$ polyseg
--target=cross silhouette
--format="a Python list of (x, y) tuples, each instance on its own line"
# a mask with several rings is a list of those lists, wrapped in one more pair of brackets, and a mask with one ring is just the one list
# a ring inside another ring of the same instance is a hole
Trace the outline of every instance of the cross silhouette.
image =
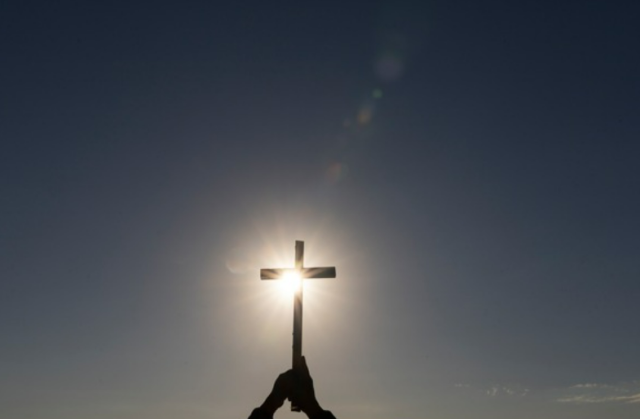
[[(303, 301), (303, 279), (326, 278), (336, 278), (336, 271), (335, 267), (323, 267), (303, 268), (304, 256), (304, 241), (295, 241), (295, 268), (267, 269), (260, 269), (260, 275), (262, 280), (282, 279), (290, 275), (294, 275), (298, 277), (300, 281), (299, 285), (296, 289), (294, 295), (293, 341), (292, 352), (292, 367), (294, 372), (299, 371), (302, 360), (302, 323)], [(300, 408), (291, 402), (291, 411), (300, 411)]]

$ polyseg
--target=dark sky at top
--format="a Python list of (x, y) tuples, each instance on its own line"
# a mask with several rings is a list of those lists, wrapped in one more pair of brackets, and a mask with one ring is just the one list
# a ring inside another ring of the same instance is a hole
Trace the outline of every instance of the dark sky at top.
[[(3, 2), (0, 10), (0, 417), (114, 417), (105, 406), (135, 405), (124, 417), (162, 417), (146, 407), (165, 400), (210, 406), (208, 415), (180, 411), (183, 418), (241, 416), (259, 401), (275, 374), (287, 366), (289, 316), (284, 314), (282, 347), (261, 350), (261, 342), (246, 343), (231, 331), (238, 327), (248, 334), (259, 328), (260, 311), (225, 324), (245, 290), (263, 289), (251, 258), (267, 248), (282, 248), (288, 258), (296, 238), (309, 241), (323, 264), (337, 264), (340, 284), (328, 286), (348, 302), (334, 306), (335, 317), (349, 318), (346, 331), (327, 320), (305, 349), (330, 381), (331, 368), (351, 373), (343, 389), (326, 390), (333, 409), (356, 418), (389, 416), (374, 402), (405, 407), (402, 418), (422, 418), (430, 407), (442, 417), (510, 417), (526, 402), (542, 417), (589, 417), (581, 403), (591, 399), (595, 417), (627, 418), (637, 414), (638, 404), (615, 396), (640, 394), (639, 333), (640, 303), (640, 6), (631, 1), (214, 2)], [(249, 366), (240, 357), (262, 358), (268, 367)], [(255, 386), (250, 397), (239, 393), (243, 386)], [(504, 405), (485, 404), (502, 394)], [(205, 395), (205, 387), (227, 398)], [(351, 405), (349, 393), (362, 403)]]

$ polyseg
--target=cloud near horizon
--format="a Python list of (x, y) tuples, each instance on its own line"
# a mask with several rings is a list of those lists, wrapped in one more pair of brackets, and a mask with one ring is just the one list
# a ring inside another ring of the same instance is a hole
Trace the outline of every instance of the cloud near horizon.
[(616, 385), (592, 383), (577, 384), (564, 390), (564, 395), (555, 400), (561, 403), (585, 404), (594, 403), (629, 403), (631, 404), (640, 403), (640, 380), (628, 383), (621, 383)]
[(458, 383), (453, 386), (459, 389), (469, 389), (476, 392), (480, 392), (485, 395), (491, 397), (497, 397), (501, 396), (506, 397), (524, 397), (529, 393), (529, 389), (517, 386), (493, 385), (489, 387), (485, 388), (475, 388), (468, 384)]

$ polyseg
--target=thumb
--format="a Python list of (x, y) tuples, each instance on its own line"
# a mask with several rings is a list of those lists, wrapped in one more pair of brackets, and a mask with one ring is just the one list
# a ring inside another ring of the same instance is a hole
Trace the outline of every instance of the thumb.
[(310, 377), (310, 374), (309, 369), (307, 365), (306, 358), (307, 357), (303, 356), (301, 358), (301, 363), (300, 367), (301, 371), (300, 371), (302, 376), (305, 377)]

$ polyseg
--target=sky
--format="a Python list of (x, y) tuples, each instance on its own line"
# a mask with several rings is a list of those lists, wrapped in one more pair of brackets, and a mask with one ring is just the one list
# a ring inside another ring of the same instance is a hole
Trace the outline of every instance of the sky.
[[(517, 1), (225, 2), (5, 1), (0, 3), (0, 417), (16, 419), (165, 419), (244, 418), (266, 398), (277, 375), (291, 366), (292, 298), (277, 283), (260, 281), (258, 269), (293, 266), (294, 240), (305, 240), (307, 266), (336, 266), (338, 278), (306, 281), (303, 346), (321, 405), (340, 418), (473, 419), (629, 419), (640, 415), (640, 118), (640, 5), (631, 1)], [(285, 407), (276, 417), (300, 418)]]

